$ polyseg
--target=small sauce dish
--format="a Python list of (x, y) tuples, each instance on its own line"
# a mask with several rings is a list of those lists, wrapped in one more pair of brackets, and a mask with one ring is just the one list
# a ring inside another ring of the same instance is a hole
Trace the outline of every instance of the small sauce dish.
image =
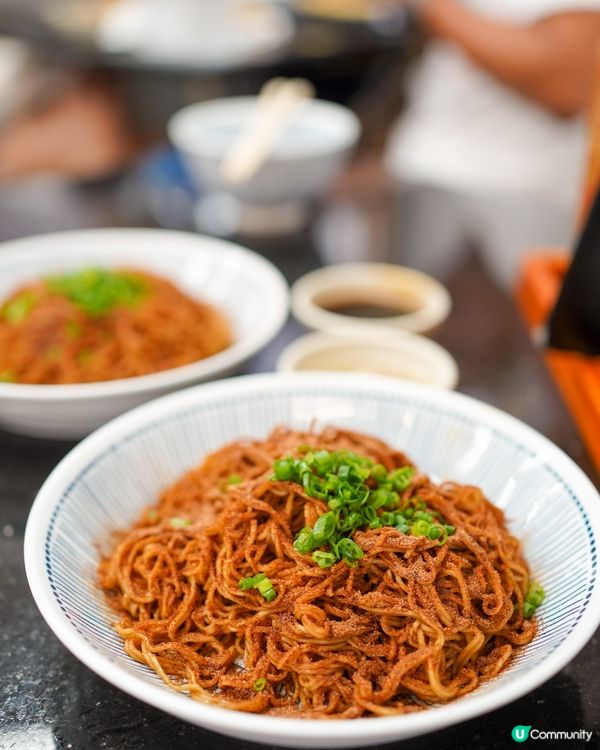
[(323, 331), (357, 325), (375, 327), (385, 326), (421, 334), (432, 331), (445, 320), (451, 310), (451, 298), (444, 286), (430, 276), (409, 268), (383, 263), (333, 264), (303, 276), (292, 286), (292, 310), (296, 319), (308, 328)]
[(281, 372), (304, 371), (337, 371), (371, 373), (424, 383), (447, 389), (455, 389), (459, 378), (458, 367), (453, 357), (440, 345), (421, 336), (392, 329), (381, 328), (376, 331), (365, 326), (358, 326), (354, 328), (347, 327), (334, 332), (320, 332), (307, 334), (297, 339), (284, 349), (277, 362), (277, 370)]

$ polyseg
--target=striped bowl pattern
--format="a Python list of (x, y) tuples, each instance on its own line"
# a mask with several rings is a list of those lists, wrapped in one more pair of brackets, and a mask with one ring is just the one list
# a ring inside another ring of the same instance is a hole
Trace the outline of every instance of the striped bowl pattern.
[[(464, 396), (419, 385), (370, 376), (307, 374), (250, 376), (197, 387), (155, 401), (115, 420), (84, 441), (61, 462), (41, 489), (30, 516), (25, 539), (25, 558), (29, 582), (40, 610), (55, 633), (76, 656), (103, 677), (131, 694), (179, 717), (217, 731), (250, 740), (301, 747), (355, 747), (414, 736), (462, 721), (514, 700), (551, 677), (581, 649), (597, 627), (600, 616), (597, 549), (600, 536), (600, 498), (588, 479), (561, 451), (539, 434), (510, 416)], [(317, 425), (335, 424), (373, 434), (406, 451), (421, 468), (438, 480), (449, 479), (481, 486), (488, 497), (505, 511), (511, 529), (522, 541), (531, 570), (546, 590), (547, 598), (539, 613), (540, 633), (532, 644), (524, 648), (503, 675), (456, 702), (409, 716), (334, 722), (277, 718), (242, 714), (198, 703), (165, 687), (152, 671), (126, 658), (110, 623), (115, 619), (94, 584), (99, 553), (109, 548), (111, 533), (130, 524), (161, 490), (223, 443), (242, 436), (263, 436), (278, 423), (306, 429), (315, 420)]]

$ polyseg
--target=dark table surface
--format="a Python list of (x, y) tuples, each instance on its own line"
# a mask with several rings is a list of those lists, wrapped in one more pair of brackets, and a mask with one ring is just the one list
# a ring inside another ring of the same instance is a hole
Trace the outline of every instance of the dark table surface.
[[(258, 746), (223, 737), (182, 722), (144, 704), (107, 684), (76, 660), (54, 637), (35, 607), (27, 585), (22, 558), (23, 537), (29, 508), (46, 475), (72, 447), (70, 443), (31, 439), (0, 432), (0, 748), (31, 750), (51, 748), (135, 750), (191, 749), (250, 750)], [(509, 411), (548, 436), (577, 461), (594, 481), (598, 481), (573, 424), (525, 330), (510, 297), (494, 287), (475, 258), (467, 255), (453, 277), (445, 280), (454, 298), (454, 310), (436, 338), (456, 356), (461, 372), (460, 390)], [(491, 750), (513, 746), (511, 727), (523, 723), (545, 731), (584, 729), (595, 732), (592, 741), (544, 742), (544, 747), (592, 748), (600, 746), (600, 639), (597, 633), (570, 665), (539, 689), (500, 710), (441, 732), (385, 747), (407, 750), (480, 748)], [(278, 264), (290, 281), (321, 263), (311, 237), (307, 234), (280, 240), (254, 244)], [(34, 206), (0, 189), (0, 239), (45, 229), (39, 187)], [(75, 211), (81, 224), (110, 223), (111, 211), (90, 209), (88, 196), (66, 192), (67, 197), (47, 220), (48, 228), (73, 227)], [(249, 365), (249, 371), (272, 370), (278, 351), (302, 330), (291, 320), (275, 341)]]

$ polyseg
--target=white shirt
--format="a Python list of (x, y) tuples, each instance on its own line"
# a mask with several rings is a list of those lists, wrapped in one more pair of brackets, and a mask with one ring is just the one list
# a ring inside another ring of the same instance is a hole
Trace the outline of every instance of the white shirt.
[[(564, 205), (574, 206), (581, 189), (587, 148), (586, 124), (583, 117), (569, 119), (559, 118), (474, 65), (456, 45), (434, 40), (428, 47), (412, 81), (408, 110), (395, 128), (388, 147), (387, 164), (391, 172), (404, 183), (423, 183), (471, 192), (494, 191), (518, 191), (549, 196)], [(462, 0), (466, 6), (491, 18), (506, 22), (532, 23), (556, 13), (580, 10), (600, 11), (600, 0)]]

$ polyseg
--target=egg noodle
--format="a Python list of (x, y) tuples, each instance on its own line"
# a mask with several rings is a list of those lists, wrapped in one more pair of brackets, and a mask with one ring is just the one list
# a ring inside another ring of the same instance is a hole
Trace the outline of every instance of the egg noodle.
[(221, 312), (213, 307), (183, 294), (175, 285), (163, 278), (137, 270), (115, 271), (85, 269), (75, 273), (43, 279), (19, 289), (0, 306), (0, 381), (30, 384), (65, 384), (95, 382), (137, 376), (173, 368), (199, 360), (223, 350), (233, 342), (229, 324)]
[(507, 530), (503, 513), (488, 501), (478, 488), (448, 482), (438, 485), (417, 471), (406, 456), (378, 439), (338, 428), (301, 432), (279, 426), (264, 440), (239, 440), (223, 447), (165, 491), (130, 531), (121, 533), (113, 550), (100, 564), (99, 582), (120, 620), (115, 626), (129, 656), (154, 670), (169, 686), (198, 700), (244, 711), (312, 718), (349, 718), (409, 713), (462, 696), (503, 671), (518, 648), (530, 642), (537, 632), (533, 613), (544, 597), (540, 587), (532, 583), (519, 543)]

